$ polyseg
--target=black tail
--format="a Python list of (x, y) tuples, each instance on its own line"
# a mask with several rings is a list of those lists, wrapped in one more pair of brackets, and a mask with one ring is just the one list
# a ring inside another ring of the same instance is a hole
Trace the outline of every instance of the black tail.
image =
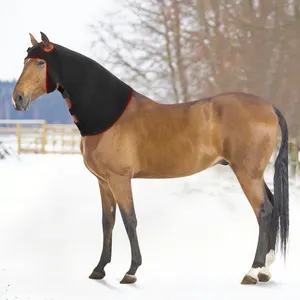
[(278, 118), (280, 129), (281, 127), (282, 136), (281, 145), (279, 151), (278, 156), (275, 162), (274, 187), (274, 215), (277, 225), (277, 232), (278, 230), (278, 220), (279, 218), (280, 230), (281, 249), (285, 258), (286, 254), (286, 251), (289, 234), (289, 193), (288, 170), (288, 129), (287, 124), (283, 116), (279, 110), (275, 106), (274, 108), (275, 112)]

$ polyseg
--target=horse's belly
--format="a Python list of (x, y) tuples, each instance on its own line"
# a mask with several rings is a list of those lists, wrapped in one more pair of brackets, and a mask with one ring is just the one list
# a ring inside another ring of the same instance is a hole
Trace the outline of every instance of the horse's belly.
[(158, 152), (154, 151), (151, 155), (140, 155), (139, 164), (139, 168), (135, 169), (134, 178), (171, 178), (182, 177), (192, 175), (212, 166), (216, 162), (217, 158), (216, 155), (206, 153), (203, 151), (197, 151), (197, 148), (186, 151), (176, 148), (165, 147), (165, 150)]

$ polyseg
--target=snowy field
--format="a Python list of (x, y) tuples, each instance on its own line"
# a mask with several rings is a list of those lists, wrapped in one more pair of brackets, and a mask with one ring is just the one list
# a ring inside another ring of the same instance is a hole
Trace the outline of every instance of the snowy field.
[[(12, 157), (0, 163), (0, 300), (108, 300), (187, 299), (219, 300), (230, 299), (299, 299), (300, 285), (300, 191), (291, 180), (290, 195), (291, 235), (286, 265), (279, 254), (271, 269), (273, 277), (269, 283), (246, 286), (240, 285), (240, 281), (251, 266), (257, 243), (258, 227), (253, 213), (237, 181), (228, 167), (218, 166), (191, 177), (168, 180), (133, 180), (133, 190), (138, 222), (138, 234), (144, 263), (137, 272), (138, 283), (128, 286), (119, 284), (130, 264), (130, 252), (129, 243), (119, 213), (114, 231), (112, 263), (106, 267), (106, 278), (102, 281), (94, 281), (87, 278), (99, 260), (102, 244), (101, 205), (97, 181), (85, 168), (80, 155), (24, 155), (18, 160)], [(272, 172), (268, 172), (265, 178), (273, 190)]]

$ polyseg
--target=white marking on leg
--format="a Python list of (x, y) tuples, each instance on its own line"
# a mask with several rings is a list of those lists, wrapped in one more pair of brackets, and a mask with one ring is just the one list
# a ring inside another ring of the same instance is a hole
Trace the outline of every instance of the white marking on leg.
[(115, 212), (114, 211), (114, 207), (112, 205), (111, 207), (111, 213)]
[(248, 276), (249, 276), (257, 280), (258, 281), (259, 281), (258, 277), (258, 273), (260, 273), (261, 268), (251, 268), (250, 271), (245, 275)]
[(274, 263), (275, 259), (275, 252), (274, 250), (270, 250), (270, 252), (266, 255), (266, 259), (265, 266), (262, 268), (261, 269), (259, 273), (261, 273), (265, 275), (266, 275), (271, 278), (271, 274), (269, 268), (272, 263)]
[(272, 264), (274, 263), (275, 259), (275, 252), (274, 250), (270, 250), (270, 251), (266, 256), (266, 267), (268, 267)]

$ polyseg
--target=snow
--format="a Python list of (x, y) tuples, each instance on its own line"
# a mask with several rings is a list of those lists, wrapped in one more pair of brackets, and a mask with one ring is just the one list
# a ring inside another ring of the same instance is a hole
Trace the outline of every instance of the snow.
[[(100, 257), (102, 245), (101, 204), (97, 181), (85, 168), (80, 155), (22, 155), (19, 161), (13, 157), (0, 162), (0, 300), (53, 300), (136, 299), (140, 300), (155, 299), (263, 299), (296, 299), (299, 292), (300, 244), (299, 199), (300, 191), (291, 179), (290, 198), (291, 229), (289, 249), (286, 264), (278, 252), (275, 263), (271, 266), (272, 278), (270, 282), (249, 286), (239, 285), (242, 278), (250, 269), (257, 244), (258, 228), (254, 215), (237, 181), (228, 167), (218, 166), (186, 178), (153, 180), (133, 179), (133, 191), (138, 223), (138, 234), (143, 262), (137, 273), (138, 281), (133, 285), (119, 285), (120, 281), (130, 266), (130, 251), (128, 239), (119, 214), (114, 228), (112, 261), (106, 268), (106, 278), (101, 281), (94, 281), (88, 278)], [(273, 189), (271, 170), (265, 175), (269, 186)]]

